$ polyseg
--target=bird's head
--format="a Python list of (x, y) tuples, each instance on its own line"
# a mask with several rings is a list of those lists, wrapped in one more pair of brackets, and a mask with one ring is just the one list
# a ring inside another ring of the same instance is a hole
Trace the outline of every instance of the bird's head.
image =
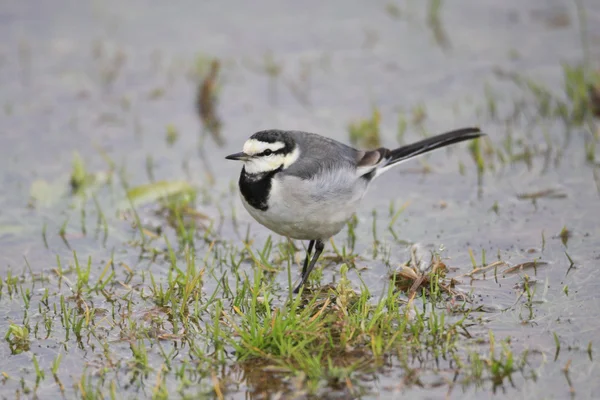
[(271, 172), (281, 168), (285, 169), (295, 162), (299, 158), (300, 151), (293, 138), (288, 132), (277, 130), (265, 130), (253, 134), (244, 144), (242, 152), (232, 154), (227, 156), (226, 159), (233, 160), (238, 160), (244, 162), (245, 170), (247, 174), (259, 174)]

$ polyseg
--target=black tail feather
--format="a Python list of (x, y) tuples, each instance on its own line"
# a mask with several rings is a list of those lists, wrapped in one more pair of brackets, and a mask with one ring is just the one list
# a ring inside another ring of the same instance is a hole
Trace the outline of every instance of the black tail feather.
[(418, 142), (395, 149), (390, 152), (389, 161), (386, 165), (392, 165), (402, 161), (428, 152), (436, 149), (460, 142), (477, 138), (486, 135), (479, 130), (481, 129), (472, 127), (470, 128), (464, 128), (452, 131), (425, 139)]

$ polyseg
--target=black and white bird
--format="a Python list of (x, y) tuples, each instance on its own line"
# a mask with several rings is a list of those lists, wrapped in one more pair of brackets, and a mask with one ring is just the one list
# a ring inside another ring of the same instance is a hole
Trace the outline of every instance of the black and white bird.
[[(435, 136), (392, 150), (385, 148), (373, 150), (359, 150), (326, 137), (301, 131), (267, 130), (256, 132), (244, 143), (242, 152), (229, 155), (225, 159), (242, 161), (244, 165), (239, 180), (242, 201), (247, 211), (261, 224), (278, 234), (293, 239), (310, 241), (302, 271), (301, 281), (293, 292), (297, 293), (307, 280), (324, 248), (324, 242), (339, 232), (356, 211), (372, 180), (399, 163), (433, 150), (464, 141), (474, 139), (484, 135), (478, 128), (464, 128)], [(315, 255), (309, 259), (314, 246)]]

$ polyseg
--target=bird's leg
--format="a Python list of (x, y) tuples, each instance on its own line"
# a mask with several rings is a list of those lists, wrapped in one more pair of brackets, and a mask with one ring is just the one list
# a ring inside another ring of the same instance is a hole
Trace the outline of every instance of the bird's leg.
[(316, 240), (310, 240), (306, 254), (302, 271), (302, 275), (303, 277), (306, 273), (307, 268), (309, 263), (310, 257), (315, 241)]
[(305, 283), (307, 281), (308, 277), (315, 266), (316, 262), (320, 256), (323, 251), (324, 247), (324, 243), (320, 240), (316, 240), (315, 247), (315, 253), (311, 260), (311, 261), (306, 270), (302, 275), (301, 283), (295, 288), (294, 293), (298, 293), (300, 289)]

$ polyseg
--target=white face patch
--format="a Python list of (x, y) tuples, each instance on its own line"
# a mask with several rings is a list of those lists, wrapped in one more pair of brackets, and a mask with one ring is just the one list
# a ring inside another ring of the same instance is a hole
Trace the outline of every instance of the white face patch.
[[(294, 163), (300, 156), (300, 150), (296, 147), (290, 154), (272, 154), (268, 156), (257, 156), (250, 158), (244, 162), (246, 172), (250, 174), (256, 174), (270, 172), (282, 167), (285, 169)], [(286, 146), (282, 142), (266, 143), (251, 139), (246, 142), (244, 146), (244, 153), (251, 155), (247, 151), (249, 146), (247, 146), (249, 142), (253, 141), (261, 145), (270, 145), (270, 147), (258, 147), (263, 149), (254, 153), (255, 154), (259, 154), (268, 149), (275, 151)], [(251, 149), (256, 150), (257, 146)]]
[(299, 157), (300, 155), (300, 151), (298, 147), (295, 147), (293, 151), (285, 156), (283, 162), (283, 168), (285, 169), (292, 165)]
[(256, 174), (268, 172), (275, 170), (280, 167), (283, 163), (284, 156), (280, 154), (276, 155), (266, 156), (252, 158), (244, 162), (245, 167), (245, 171), (250, 174)]
[(268, 149), (274, 152), (281, 149), (285, 147), (285, 143), (277, 141), (272, 143), (265, 142), (254, 139), (248, 139), (244, 144), (243, 148), (243, 152), (248, 155), (252, 156), (263, 152)]

